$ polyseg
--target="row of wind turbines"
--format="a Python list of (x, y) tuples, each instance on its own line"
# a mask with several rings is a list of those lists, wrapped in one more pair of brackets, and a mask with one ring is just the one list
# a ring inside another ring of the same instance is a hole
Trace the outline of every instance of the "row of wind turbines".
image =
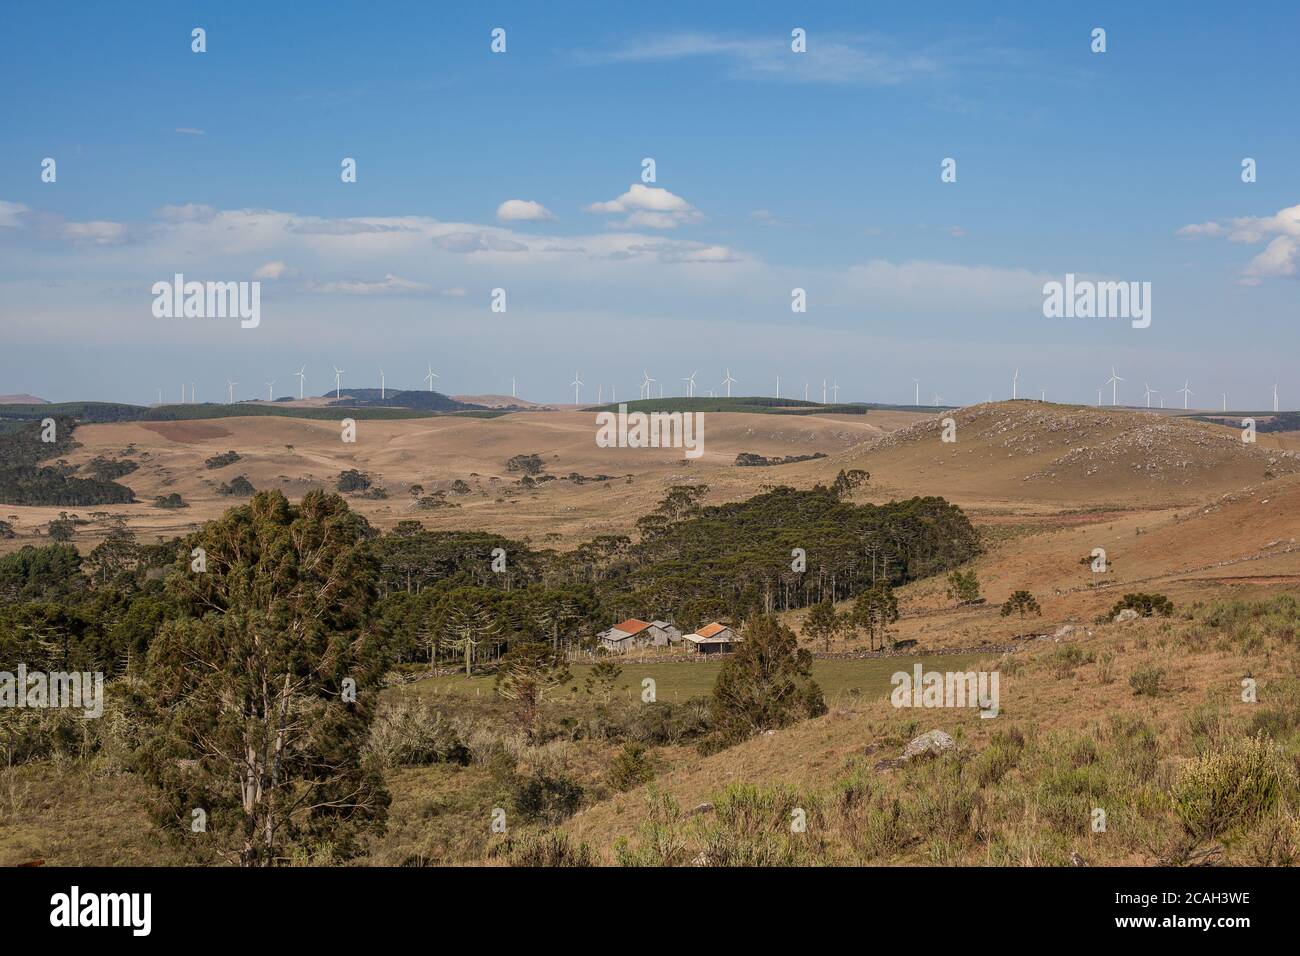
[[(302, 400), (305, 394), (306, 366), (302, 365), (297, 372), (292, 373), (292, 377), (298, 377), (298, 399)], [(336, 398), (341, 398), (341, 379), (347, 370), (331, 365), (334, 373)], [(428, 391), (433, 392), (433, 381), (441, 376), (432, 369), (431, 363), (427, 368), (427, 373), (422, 380), (427, 384)], [(228, 391), (228, 404), (235, 404), (234, 389), (240, 382), (227, 379), (226, 384)], [(386, 399), (386, 376), (383, 367), (379, 368), (381, 400)], [(275, 379), (264, 383), (267, 390), (267, 401), (274, 401)], [(197, 403), (197, 385), (189, 382), (189, 396), (188, 403)], [(187, 404), (186, 391), (186, 383), (181, 383), (180, 404)], [(158, 389), (158, 403), (163, 404), (163, 389), (160, 385)], [(512, 378), (512, 397), (514, 397), (515, 379)]]
[[(1125, 381), (1123, 377), (1118, 376), (1116, 368), (1112, 365), (1110, 377), (1098, 388), (1098, 395), (1097, 406), (1102, 406), (1102, 394), (1105, 386), (1110, 385), (1112, 389), (1112, 406), (1118, 406), (1117, 393), (1118, 383)], [(1175, 392), (1183, 396), (1183, 410), (1189, 410), (1189, 398), (1196, 393), (1190, 388), (1190, 380), (1185, 378), (1184, 385)], [(1148, 382), (1144, 382), (1143, 396), (1148, 409), (1152, 407), (1152, 397), (1161, 395), (1160, 391), (1152, 388)], [(1279, 385), (1275, 382), (1271, 387), (1273, 406), (1273, 412), (1279, 412)], [(1221, 393), (1221, 403), (1222, 411), (1227, 412), (1226, 393)], [(1164, 398), (1160, 397), (1158, 407), (1164, 408)]]
[[(642, 400), (652, 398), (651, 386), (658, 384), (658, 398), (663, 398), (663, 384), (643, 368), (643, 378), (639, 385), (639, 396)], [(708, 388), (708, 397), (716, 397), (716, 389), (725, 389), (725, 397), (732, 398), (732, 386), (740, 384), (739, 380), (733, 378), (728, 367), (723, 380), (715, 387)], [(837, 403), (840, 387), (836, 378), (830, 385), (825, 378), (822, 383), (822, 404), (827, 404), (827, 393), (831, 393), (832, 401)], [(680, 380), (686, 385), (683, 390), (686, 397), (696, 397), (698, 369)], [(574, 388), (574, 404), (581, 404), (581, 389), (586, 383), (582, 381), (580, 372), (575, 372), (574, 378), (568, 386)], [(604, 384), (598, 384), (597, 404), (604, 404)], [(775, 385), (775, 398), (781, 398), (781, 380), (778, 374)], [(610, 385), (610, 402), (617, 402), (617, 393), (616, 386)], [(811, 385), (808, 381), (804, 383), (804, 400), (808, 402)]]

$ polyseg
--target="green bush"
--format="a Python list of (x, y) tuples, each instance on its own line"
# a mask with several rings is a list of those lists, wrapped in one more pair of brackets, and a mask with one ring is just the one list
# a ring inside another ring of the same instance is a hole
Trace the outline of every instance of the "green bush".
[(1276, 746), (1262, 737), (1231, 737), (1221, 748), (1202, 755), (1182, 770), (1172, 789), (1173, 805), (1187, 833), (1196, 839), (1207, 839), (1250, 825), (1272, 810), (1293, 775)]
[(611, 764), (609, 775), (610, 787), (619, 792), (626, 792), (654, 779), (654, 769), (647, 755), (645, 747), (633, 741), (624, 745)]

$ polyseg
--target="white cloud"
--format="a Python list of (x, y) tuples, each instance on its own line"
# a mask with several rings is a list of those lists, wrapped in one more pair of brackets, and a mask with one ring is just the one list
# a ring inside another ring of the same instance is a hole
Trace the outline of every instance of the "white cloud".
[(542, 204), (531, 200), (511, 199), (499, 204), (496, 213), (496, 218), (503, 222), (526, 221), (540, 221), (553, 220), (557, 218)]
[(176, 133), (185, 135), (202, 136), (206, 135), (205, 131), (201, 129), (190, 127), (180, 127), (175, 129)]
[(253, 271), (253, 278), (260, 280), (276, 280), (295, 277), (297, 270), (290, 268), (284, 261), (274, 260), (265, 263)]
[(364, 295), (375, 295), (421, 293), (430, 291), (430, 286), (387, 273), (382, 281), (339, 281), (312, 286), (312, 291), (329, 294)]
[(62, 231), (63, 237), (78, 243), (97, 245), (114, 245), (126, 242), (128, 235), (128, 230), (124, 224), (110, 221), (65, 222)]
[(641, 39), (614, 51), (588, 58), (595, 62), (641, 62), (673, 60), (687, 58), (714, 58), (723, 62), (732, 78), (782, 80), (787, 82), (844, 85), (889, 86), (946, 72), (946, 63), (934, 55), (901, 51), (894, 42), (879, 36), (832, 36), (814, 31), (809, 34), (807, 52), (798, 54), (791, 52), (789, 34), (747, 38), (703, 33), (684, 33)]
[(1252, 286), (1267, 278), (1294, 278), (1300, 275), (1300, 205), (1296, 205), (1264, 217), (1238, 217), (1222, 222), (1208, 222), (1185, 226), (1176, 231), (1178, 235), (1192, 238), (1225, 236), (1231, 243), (1256, 244), (1267, 241), (1267, 246), (1250, 261), (1240, 274), (1239, 282)]
[(612, 200), (593, 203), (586, 207), (587, 211), (599, 214), (620, 214), (628, 216), (620, 225), (631, 228), (672, 229), (679, 225), (703, 221), (705, 217), (687, 201), (665, 189), (634, 183), (626, 192)]
[(28, 211), (28, 207), (20, 203), (14, 203), (0, 200), (0, 228), (19, 228), (24, 225), (23, 218)]
[(450, 252), (466, 254), (476, 252), (504, 252), (511, 253), (528, 251), (529, 247), (525, 244), (484, 230), (454, 232), (435, 237), (433, 241), (436, 246)]

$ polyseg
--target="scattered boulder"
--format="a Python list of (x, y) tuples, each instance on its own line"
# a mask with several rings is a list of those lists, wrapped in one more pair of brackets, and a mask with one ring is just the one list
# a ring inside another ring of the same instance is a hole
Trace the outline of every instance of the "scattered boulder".
[(1140, 615), (1134, 608), (1125, 608), (1116, 615), (1113, 620), (1114, 623), (1123, 623), (1137, 619)]
[(956, 745), (951, 736), (940, 730), (931, 730), (913, 739), (906, 747), (901, 755), (900, 759), (905, 762), (920, 757), (934, 757), (955, 749)]
[(709, 802), (704, 802), (699, 804), (690, 811), (689, 815), (692, 816), (713, 812), (714, 808), (714, 804)]

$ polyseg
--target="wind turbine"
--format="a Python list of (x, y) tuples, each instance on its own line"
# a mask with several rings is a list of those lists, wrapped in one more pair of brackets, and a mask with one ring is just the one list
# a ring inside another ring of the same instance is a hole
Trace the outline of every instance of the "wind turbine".
[(805, 382), (805, 393), (804, 400), (806, 403), (809, 399), (808, 397), (809, 395), (809, 383)]
[(334, 370), (336, 379), (336, 400), (341, 397), (341, 375), (346, 371), (334, 366)]
[(1273, 399), (1273, 410), (1275, 414), (1279, 411), (1279, 403), (1278, 384), (1275, 383), (1272, 387)]
[(1185, 380), (1185, 385), (1177, 391), (1184, 396), (1184, 409), (1187, 410), (1188, 406), (1188, 399), (1190, 395), (1194, 394), (1190, 389), (1188, 380)]
[(305, 364), (294, 375), (299, 378), (299, 400), (303, 399), (305, 380)]
[(659, 394), (658, 396), (661, 400), (663, 397), (663, 385), (661, 382), (659, 385)]
[(919, 379), (914, 377), (915, 396), (914, 405), (919, 406)]
[(1040, 399), (1041, 403), (1046, 401), (1045, 395), (1046, 391), (1046, 387), (1040, 387)]
[(1118, 376), (1113, 365), (1112, 367), (1112, 374), (1105, 384), (1112, 384), (1112, 405), (1113, 407), (1117, 405), (1117, 383), (1125, 380)]
[(598, 405), (603, 404), (603, 385), (598, 383)]
[(517, 397), (516, 392), (516, 380), (513, 376), (511, 380), (512, 384), (512, 389), (511, 393), (513, 399)]
[(649, 398), (649, 388), (650, 384), (657, 381), (650, 376), (647, 371), (643, 369), (643, 381), (640, 386), (641, 391), (640, 396), (643, 400)]
[(1018, 371), (1018, 367), (1013, 374), (1013, 393), (1012, 397), (1014, 401), (1017, 397)]
[(234, 404), (233, 393), (233, 387), (239, 383), (227, 380), (228, 390), (228, 404)]
[(386, 388), (385, 375), (382, 367), (379, 369), (381, 378), (381, 401), (385, 399), (386, 395)]
[(196, 384), (191, 382), (191, 403), (197, 403), (196, 394)]
[(775, 397), (780, 400), (780, 377), (778, 374), (776, 377), (776, 390)]
[(687, 378), (683, 379), (688, 385), (688, 397), (694, 397), (694, 390), (696, 385), (695, 378), (698, 373), (697, 369)]
[(822, 385), (822, 403), (823, 405), (827, 404), (827, 381), (824, 377)]
[(161, 405), (162, 403), (162, 390), (160, 386), (158, 389), (158, 404)]
[(267, 401), (269, 402), (273, 401), (273, 396), (272, 392), (274, 385), (274, 379), (270, 382), (266, 383), (268, 390), (268, 397)]
[(738, 381), (733, 379), (730, 375), (729, 368), (726, 368), (726, 376), (723, 382), (727, 389), (727, 397), (731, 398), (731, 386), (734, 384), (738, 384)]
[[(433, 392), (433, 379), (437, 378), (440, 376), (432, 370), (431, 364), (427, 366), (427, 373), (423, 380), (428, 383), (428, 391)], [(512, 398), (514, 393), (513, 390), (514, 379), (512, 377)]]
[(1102, 393), (1104, 386), (1098, 386), (1098, 395), (1097, 406), (1100, 407), (1102, 406)]
[(1151, 406), (1151, 398), (1152, 394), (1155, 394), (1154, 390), (1150, 387), (1149, 383), (1144, 383), (1144, 396), (1146, 400), (1146, 406), (1149, 410)]
[(832, 388), (833, 398), (835, 403), (838, 404), (838, 392), (839, 388), (837, 378), (833, 382)]
[(1222, 410), (1226, 413), (1226, 393), (1221, 393), (1222, 403)]
[(942, 397), (939, 393), (935, 392), (932, 397), (932, 404), (937, 407), (942, 403)]
[(185, 384), (182, 382), (181, 391), (181, 396), (180, 401), (183, 405), (186, 401)]
[(575, 372), (575, 379), (569, 384), (575, 388), (575, 404), (580, 404), (579, 394), (580, 392), (580, 388), (584, 383), (580, 380), (578, 372)]

